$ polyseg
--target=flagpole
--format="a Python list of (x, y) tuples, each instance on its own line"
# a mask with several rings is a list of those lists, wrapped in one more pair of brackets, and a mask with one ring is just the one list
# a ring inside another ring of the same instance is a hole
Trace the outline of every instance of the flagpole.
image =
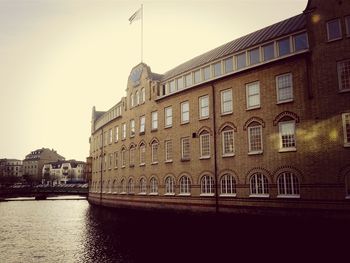
[(143, 4), (141, 4), (141, 63), (143, 63)]

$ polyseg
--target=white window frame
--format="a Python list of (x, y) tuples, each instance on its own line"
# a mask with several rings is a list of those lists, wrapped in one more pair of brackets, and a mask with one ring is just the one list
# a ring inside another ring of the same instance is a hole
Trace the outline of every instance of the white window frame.
[(126, 124), (126, 123), (122, 123), (122, 140), (125, 140), (126, 138), (127, 131)]
[(234, 197), (237, 195), (237, 191), (236, 186), (237, 185), (236, 180), (233, 175), (229, 174), (224, 174), (220, 179), (220, 196), (225, 196)]
[(139, 148), (140, 160), (140, 164), (138, 165), (143, 166), (144, 166), (146, 161), (146, 148), (145, 144), (142, 143)]
[[(277, 180), (278, 195), (276, 196), (279, 198), (300, 198), (300, 186), (299, 179), (294, 173), (290, 172), (283, 172), (278, 175)], [(289, 180), (290, 186), (290, 190), (291, 188), (292, 193), (287, 193), (288, 184), (286, 178), (289, 174), (290, 178), (290, 182)], [(282, 187), (281, 189), (281, 185), (283, 185)]]
[[(200, 120), (207, 119), (208, 119), (210, 114), (210, 110), (209, 95), (205, 95), (200, 97), (199, 98), (199, 118)], [(206, 99), (207, 101), (208, 106), (207, 104), (207, 106), (202, 107), (202, 101)], [(208, 108), (208, 114), (206, 115), (203, 114), (204, 109), (205, 109)]]
[(151, 126), (152, 130), (157, 130), (158, 128), (158, 113), (157, 111), (153, 111), (151, 114), (151, 122), (152, 122)]
[[(293, 87), (293, 77), (292, 73), (286, 73), (284, 74), (278, 75), (275, 80), (276, 82), (276, 88), (277, 100), (277, 104), (280, 104), (290, 102), (294, 100)], [(279, 78), (284, 77), (286, 76), (289, 76), (290, 78), (290, 90), (291, 98), (289, 98), (282, 100), (280, 97), (280, 92), (279, 81), (278, 83)]]
[[(344, 147), (350, 147), (350, 137), (348, 138), (347, 139), (346, 123), (348, 117), (349, 119), (349, 123), (350, 121), (350, 112), (348, 113), (343, 113), (342, 116), (343, 133), (344, 141)], [(350, 123), (349, 124), (350, 126)]]
[(115, 126), (115, 143), (118, 142), (119, 136), (119, 126)]
[(131, 120), (130, 121), (130, 137), (134, 137), (135, 135), (135, 120), (133, 119)]
[(165, 143), (165, 161), (166, 163), (171, 162), (173, 161), (172, 157), (173, 155), (173, 151), (172, 140), (166, 140)]
[(143, 104), (144, 103), (146, 98), (144, 97), (146, 96), (145, 89), (144, 87), (141, 88), (140, 97), (140, 104)]
[(139, 185), (139, 195), (146, 195), (147, 193), (147, 182), (145, 178), (143, 177), (142, 177), (139, 182), (140, 182)]
[[(181, 138), (181, 160), (190, 160), (190, 141), (189, 137), (183, 137), (185, 138)], [(186, 156), (185, 155), (185, 146), (188, 146), (188, 157)], [(187, 144), (186, 142), (187, 140)]]
[[(248, 155), (262, 154), (263, 152), (263, 140), (262, 129), (262, 125), (260, 124), (258, 125), (256, 125), (248, 126)], [(259, 127), (260, 131), (260, 132), (261, 149), (259, 150), (252, 150), (251, 143), (251, 129), (256, 128)]]
[(153, 142), (151, 145), (151, 164), (158, 164), (158, 151), (159, 143), (157, 142)]
[[(267, 177), (263, 174), (259, 172), (258, 173), (254, 173), (250, 178), (249, 183), (250, 189), (250, 193), (249, 197), (262, 197), (264, 198), (269, 197), (269, 182)], [(258, 179), (260, 179), (260, 183), (262, 181), (261, 187), (262, 189), (262, 193), (258, 193), (259, 185)], [(253, 191), (252, 184), (252, 180), (254, 176), (255, 178), (255, 184), (254, 182), (255, 188), (255, 194)], [(265, 184), (266, 182), (266, 186)], [(259, 177), (261, 178), (258, 178)]]
[[(225, 89), (227, 90), (223, 90), (220, 92), (221, 96), (221, 113), (222, 115), (231, 114), (233, 111), (233, 94), (232, 89)], [(227, 102), (229, 106), (229, 110), (225, 111), (225, 106)], [(228, 94), (229, 100), (225, 100), (225, 94)]]
[(179, 195), (182, 196), (190, 196), (191, 194), (191, 181), (189, 177), (185, 175), (182, 175), (179, 181)]
[[(228, 129), (230, 130), (223, 130), (222, 133), (222, 156), (225, 157), (230, 157), (235, 155), (234, 138), (234, 130), (232, 129)], [(225, 134), (230, 134), (228, 133), (232, 133), (232, 142), (233, 148), (232, 152), (225, 152), (225, 145), (227, 141), (225, 138)]]
[(154, 177), (153, 176), (150, 180), (150, 191), (149, 195), (158, 195), (158, 180)]
[[(210, 134), (209, 132), (205, 132), (205, 133), (200, 134), (199, 138), (200, 140), (200, 159), (209, 159), (211, 155), (210, 143)], [(203, 152), (206, 151), (206, 147), (208, 151), (207, 153)], [(208, 145), (204, 145), (205, 142)], [(207, 136), (207, 140), (206, 138)]]
[[(327, 41), (330, 42), (335, 41), (341, 39), (342, 39), (342, 31), (341, 22), (340, 18), (337, 18), (330, 20), (326, 22), (327, 36)], [(334, 38), (335, 39), (330, 39), (329, 30), (329, 26), (330, 22), (336, 21), (337, 20), (340, 32), (340, 37)]]
[(146, 122), (145, 115), (144, 115), (140, 117), (140, 134), (146, 133), (145, 132), (145, 126)]
[[(339, 92), (348, 92), (350, 91), (350, 87), (346, 89), (345, 87), (343, 90), (342, 86), (341, 77), (341, 67), (343, 63), (350, 63), (350, 59), (346, 59), (348, 60), (344, 60), (337, 62), (337, 66), (338, 80), (338, 88)], [(350, 79), (350, 76), (349, 77)]]
[[(258, 81), (257, 81), (250, 83), (246, 84), (246, 102), (247, 110), (256, 109), (261, 107), (261, 101), (260, 86), (260, 82)], [(250, 105), (249, 102), (249, 98), (253, 96), (258, 96), (259, 103), (256, 105)], [(255, 86), (256, 84), (258, 88), (258, 93), (250, 94), (250, 88)]]
[(163, 195), (170, 196), (174, 196), (175, 194), (175, 181), (174, 177), (170, 176), (167, 176), (165, 179), (165, 194)]
[(109, 144), (112, 144), (113, 140), (113, 129), (111, 129), (113, 128), (109, 129)]
[[(181, 114), (181, 124), (185, 124), (189, 123), (190, 118), (190, 114), (189, 101), (185, 101), (180, 104)], [(184, 109), (184, 108), (186, 104), (188, 109), (186, 112)], [(184, 117), (188, 116), (187, 117), (187, 118)]]
[(172, 111), (172, 106), (167, 106), (169, 107), (164, 108), (164, 124), (165, 128), (169, 128), (172, 127), (173, 121), (172, 114), (173, 116)]
[(201, 189), (200, 196), (214, 196), (215, 194), (215, 182), (212, 176), (208, 175), (205, 175), (201, 178), (200, 183), (200, 187)]
[[(278, 123), (279, 129), (279, 152), (285, 152), (296, 151), (297, 144), (296, 143), (296, 124), (295, 120), (290, 120), (288, 121), (282, 121)], [(282, 127), (284, 124), (288, 124), (291, 123), (294, 125), (294, 135), (293, 133), (294, 138), (294, 142), (295, 146), (287, 147), (283, 147), (282, 134)]]

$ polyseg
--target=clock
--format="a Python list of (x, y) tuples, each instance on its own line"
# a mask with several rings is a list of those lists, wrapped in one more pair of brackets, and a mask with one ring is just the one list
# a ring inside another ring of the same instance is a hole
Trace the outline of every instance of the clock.
[(140, 80), (143, 68), (142, 65), (138, 65), (140, 66), (135, 67), (130, 74), (129, 80), (130, 79), (131, 81), (133, 86), (135, 87), (139, 85), (140, 84)]

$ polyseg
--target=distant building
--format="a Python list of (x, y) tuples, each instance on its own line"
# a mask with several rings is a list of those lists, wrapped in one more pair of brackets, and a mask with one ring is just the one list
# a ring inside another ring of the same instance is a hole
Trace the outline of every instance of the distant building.
[(87, 179), (84, 172), (85, 167), (85, 163), (80, 161), (72, 160), (68, 160), (66, 161), (59, 161), (47, 163), (43, 165), (42, 172), (42, 183), (45, 184), (55, 185), (58, 184), (81, 183), (86, 183)]
[(17, 159), (0, 159), (0, 176), (12, 176), (21, 177), (22, 175), (22, 161)]
[(57, 153), (54, 149), (51, 150), (47, 148), (42, 148), (32, 151), (30, 154), (26, 155), (25, 159), (23, 161), (23, 177), (27, 180), (35, 183), (39, 183), (41, 181), (42, 175), (43, 167), (45, 163), (57, 161), (61, 161), (65, 160), (65, 158)]

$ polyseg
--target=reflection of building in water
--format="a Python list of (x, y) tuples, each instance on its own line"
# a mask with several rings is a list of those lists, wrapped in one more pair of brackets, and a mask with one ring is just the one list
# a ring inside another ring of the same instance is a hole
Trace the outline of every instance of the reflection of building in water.
[(51, 162), (44, 165), (42, 173), (43, 173), (42, 182), (45, 184), (49, 184), (53, 185), (57, 184), (78, 183), (83, 183), (87, 182), (85, 175), (84, 169), (85, 167), (85, 163), (80, 161), (70, 160), (66, 160), (68, 161), (63, 161)]
[(350, 144), (350, 1), (310, 0), (303, 13), (235, 40), (194, 58), (161, 75), (153, 73), (148, 65), (141, 63), (133, 68), (129, 77), (126, 96), (107, 112), (93, 111), (90, 144), (90, 155), (92, 159), (92, 179), (90, 183), (89, 202), (111, 206), (130, 206), (178, 209), (234, 211), (242, 209), (264, 207), (274, 208), (329, 209), (350, 209)]

